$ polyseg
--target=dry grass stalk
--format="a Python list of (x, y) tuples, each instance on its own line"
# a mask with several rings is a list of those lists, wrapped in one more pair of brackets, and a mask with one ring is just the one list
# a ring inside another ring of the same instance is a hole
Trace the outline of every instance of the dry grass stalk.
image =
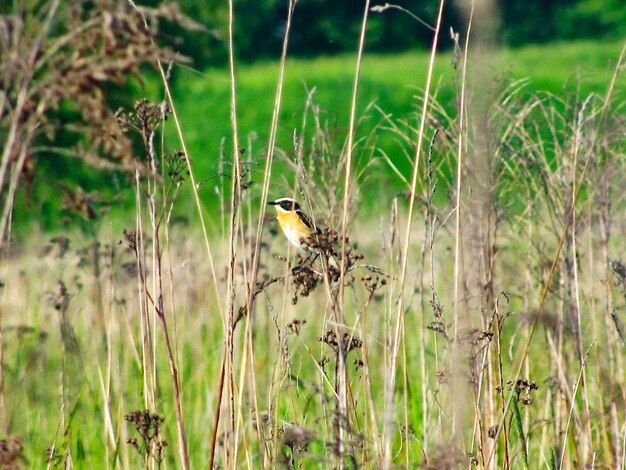
[(420, 122), (411, 183), (409, 208), (407, 216), (406, 230), (402, 252), (400, 265), (399, 288), (395, 326), (392, 334), (391, 353), (385, 391), (385, 405), (383, 439), (383, 468), (390, 468), (391, 462), (391, 437), (390, 437), (394, 404), (394, 395), (397, 361), (401, 338), (403, 334), (404, 304), (404, 293), (409, 251), (414, 205), (417, 192), (417, 180), (419, 172), (419, 165), (423, 142), (428, 111), (430, 92), (442, 15), (445, 0), (440, 0), (430, 57), (424, 96), (423, 108)]
[[(254, 376), (255, 367), (254, 362), (254, 347), (252, 333), (254, 323), (253, 310), (253, 302), (258, 292), (256, 288), (261, 252), (262, 237), (272, 171), (272, 167), (276, 144), (276, 138), (282, 101), (282, 94), (285, 72), (285, 65), (287, 54), (292, 20), (296, 3), (294, 0), (290, 0), (289, 4), (287, 22), (283, 42), (275, 100), (270, 128), (270, 136), (266, 155), (264, 176), (260, 204), (258, 211), (258, 222), (251, 254), (252, 258), (249, 276), (245, 281), (247, 292), (247, 298), (245, 306), (246, 316), (245, 330), (244, 334), (245, 340), (242, 371), (242, 386), (246, 365), (246, 360), (249, 356), (251, 372), (250, 376), (255, 414), (256, 429), (260, 442), (263, 442), (260, 424), (259, 409), (257, 397), (256, 382)], [(267, 446), (263, 446), (263, 452), (264, 462), (269, 462), (269, 452)], [(239, 407), (241, 408), (244, 387), (240, 386)]]
[[(345, 153), (345, 163), (343, 193), (343, 206), (341, 220), (341, 255), (339, 261), (339, 270), (340, 274), (338, 299), (333, 320), (337, 326), (335, 334), (339, 337), (341, 330), (341, 326), (345, 324), (344, 310), (346, 305), (344, 296), (345, 282), (344, 278), (347, 266), (346, 249), (350, 197), (352, 182), (353, 150), (360, 75), (368, 21), (370, 0), (365, 0), (359, 39), (351, 101), (350, 116)], [(338, 354), (337, 383), (337, 392), (339, 397), (338, 406), (338, 414), (346, 419), (349, 427), (350, 415), (348, 405), (348, 381), (346, 361), (347, 357), (342, 354)], [(343, 455), (345, 451), (345, 445), (344, 426), (339, 426), (339, 454)]]

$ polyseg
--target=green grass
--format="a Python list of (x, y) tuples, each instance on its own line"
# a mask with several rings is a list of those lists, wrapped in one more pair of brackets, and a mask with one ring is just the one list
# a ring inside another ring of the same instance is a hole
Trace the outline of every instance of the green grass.
[[(589, 93), (605, 92), (623, 44), (588, 41), (545, 45), (503, 50), (493, 68), (509, 79), (528, 79), (527, 92), (549, 92), (561, 95), (576, 93), (583, 97)], [(229, 85), (227, 71), (211, 69), (201, 75), (185, 69), (179, 69), (174, 90), (174, 95), (189, 151), (199, 175), (207, 177), (215, 173), (223, 138), (227, 152), (230, 156)], [(355, 63), (353, 55), (305, 59), (290, 59), (287, 63), (283, 103), (279, 127), (278, 146), (292, 151), (292, 132), (300, 127), (308, 90), (316, 88), (314, 99), (323, 111), (322, 117), (341, 135), (346, 134)], [(416, 96), (425, 84), (428, 56), (427, 51), (413, 51), (400, 54), (365, 56), (360, 86), (359, 107), (361, 114), (372, 101), (396, 118), (408, 117), (417, 110)], [(277, 62), (238, 66), (238, 111), (241, 145), (246, 146), (246, 138), (254, 132), (257, 139), (251, 154), (262, 159), (271, 120), (278, 69)], [(452, 53), (437, 56), (434, 78), (440, 101), (453, 113), (455, 90), (455, 72), (452, 66)], [(392, 156), (399, 151), (391, 136), (380, 133), (381, 146)], [(381, 116), (372, 110), (370, 120), (358, 130), (360, 136), (366, 135)], [(626, 83), (622, 80), (618, 85), (618, 95), (626, 92)], [(409, 163), (400, 161), (401, 169), (408, 175)]]

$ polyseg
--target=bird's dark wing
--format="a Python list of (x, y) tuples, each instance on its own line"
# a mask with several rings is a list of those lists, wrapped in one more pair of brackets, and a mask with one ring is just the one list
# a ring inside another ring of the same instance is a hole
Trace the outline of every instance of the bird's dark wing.
[(302, 211), (297, 209), (296, 213), (302, 222), (309, 228), (316, 232), (320, 231), (319, 230), (314, 224), (310, 218)]

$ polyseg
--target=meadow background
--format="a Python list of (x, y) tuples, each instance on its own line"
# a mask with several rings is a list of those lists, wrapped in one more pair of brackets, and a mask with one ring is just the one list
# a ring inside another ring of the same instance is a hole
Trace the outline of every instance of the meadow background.
[[(400, 2), (395, 6), (364, 2), (248, 1), (137, 5), (113, 0), (67, 4), (53, 1), (13, 2), (2, 7), (0, 112), (2, 221), (0, 285), (0, 468), (623, 468), (626, 461), (625, 337), (626, 271), (625, 65), (626, 9), (619, 1)], [(308, 254), (288, 247), (266, 202), (282, 196), (296, 196), (323, 231)]]

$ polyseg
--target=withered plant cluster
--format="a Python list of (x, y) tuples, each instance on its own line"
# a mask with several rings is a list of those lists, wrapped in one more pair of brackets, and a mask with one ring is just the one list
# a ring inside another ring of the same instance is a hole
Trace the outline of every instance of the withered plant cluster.
[[(128, 84), (133, 77), (141, 84), (141, 66), (185, 60), (172, 50), (161, 45), (159, 39), (159, 22), (165, 20), (182, 22), (191, 26), (195, 25), (174, 6), (140, 9), (125, 0), (73, 1), (49, 0), (21, 8), (17, 5), (13, 12), (0, 16), (0, 130), (2, 149), (0, 164), (0, 192), (2, 199), (0, 226), (0, 248), (2, 244), (18, 184), (23, 181), (32, 186), (37, 175), (39, 184), (50, 184), (43, 175), (38, 174), (38, 164), (42, 158), (75, 159), (84, 165), (101, 170), (128, 172), (144, 170), (146, 162), (136, 156), (131, 141), (116, 118), (111, 92)], [(68, 192), (73, 195), (81, 188), (68, 188)]]
[(131, 424), (140, 438), (127, 438), (127, 444), (134, 448), (137, 453), (142, 457), (147, 467), (153, 458), (159, 470), (164, 459), (164, 450), (169, 443), (161, 438), (161, 427), (164, 421), (164, 418), (147, 410), (138, 410), (127, 415), (123, 418)]

